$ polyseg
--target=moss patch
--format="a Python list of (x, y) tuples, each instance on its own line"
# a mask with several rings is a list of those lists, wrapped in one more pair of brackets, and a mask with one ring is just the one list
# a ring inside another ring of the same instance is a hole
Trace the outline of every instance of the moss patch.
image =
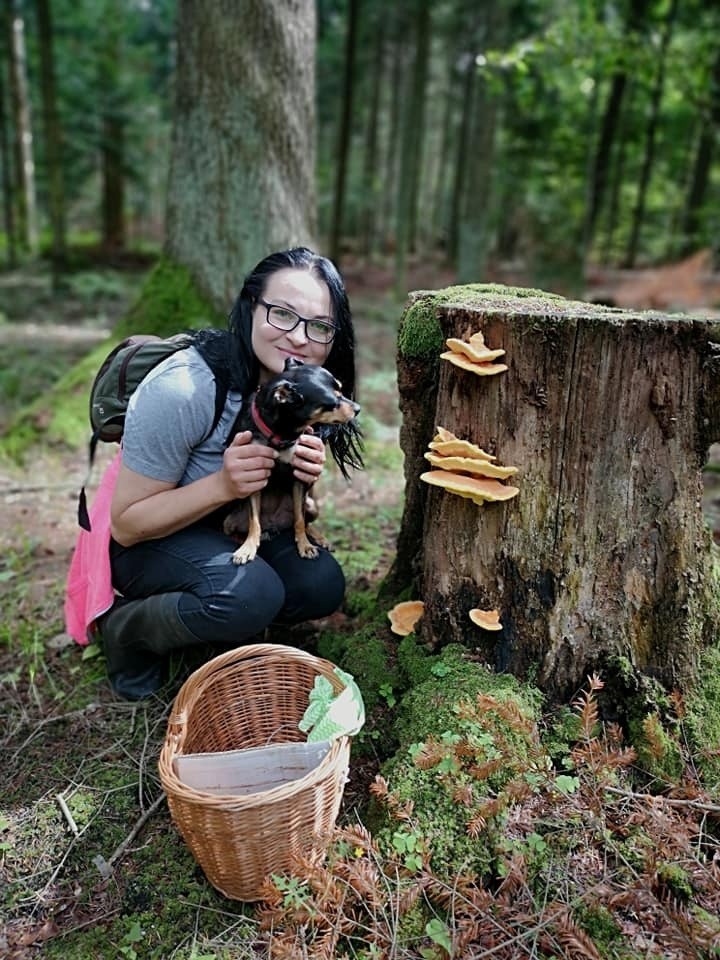
[(685, 704), (686, 714), (684, 723), (690, 739), (695, 761), (707, 789), (716, 796), (720, 796), (720, 758), (717, 751), (717, 746), (720, 742), (720, 646), (716, 645), (706, 650), (700, 660), (697, 683), (687, 696)]
[(631, 721), (629, 726), (630, 740), (637, 751), (639, 766), (656, 781), (661, 788), (677, 781), (682, 775), (684, 763), (681, 748), (674, 734), (665, 727), (657, 713), (651, 713), (640, 721)]
[(407, 308), (402, 318), (398, 338), (399, 354), (408, 359), (427, 359), (438, 355), (443, 348), (444, 338), (436, 313), (440, 307), (454, 306), (471, 309), (480, 309), (497, 300), (505, 301), (514, 298), (533, 298), (557, 302), (564, 299), (558, 295), (530, 288), (513, 287), (495, 284), (469, 284), (415, 294), (416, 299)]
[[(331, 661), (352, 674), (361, 690), (367, 710), (371, 712), (380, 702), (380, 689), (389, 684), (396, 687), (398, 680), (397, 672), (391, 662), (391, 652), (388, 646), (388, 632), (386, 622), (381, 614), (375, 613), (373, 618), (359, 624), (354, 632), (344, 632), (323, 631), (318, 638), (318, 654)], [(367, 604), (367, 600), (363, 600), (363, 605)]]
[[(485, 666), (468, 659), (466, 649), (452, 644), (431, 660), (428, 679), (413, 688), (402, 700), (396, 727), (400, 748), (382, 769), (393, 798), (390, 809), (412, 804), (411, 818), (400, 823), (385, 811), (378, 811), (377, 836), (381, 847), (406, 854), (408, 869), (415, 867), (420, 858), (429, 857), (434, 873), (447, 881), (468, 871), (482, 876), (492, 872), (497, 857), (503, 854), (503, 829), (510, 800), (502, 793), (514, 778), (525, 776), (540, 748), (535, 723), (540, 697), (538, 692), (520, 685), (512, 676), (492, 674)], [(424, 661), (413, 656), (414, 670)]]

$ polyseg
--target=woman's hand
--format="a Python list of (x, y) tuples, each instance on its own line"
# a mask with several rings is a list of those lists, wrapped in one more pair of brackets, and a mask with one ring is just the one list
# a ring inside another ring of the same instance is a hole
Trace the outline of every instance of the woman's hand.
[(229, 499), (243, 499), (263, 489), (266, 485), (278, 454), (274, 449), (263, 444), (252, 442), (252, 435), (250, 431), (244, 431), (237, 434), (224, 453), (222, 472), (231, 492)]
[[(296, 444), (291, 464), (295, 478), (306, 484), (311, 485), (316, 482), (322, 473), (325, 462), (325, 448), (322, 440), (311, 432), (307, 432), (300, 436)], [(309, 426), (308, 431), (313, 431)]]

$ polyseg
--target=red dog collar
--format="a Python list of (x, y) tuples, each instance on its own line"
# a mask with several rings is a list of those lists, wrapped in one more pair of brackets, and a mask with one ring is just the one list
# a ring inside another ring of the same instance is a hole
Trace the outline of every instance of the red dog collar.
[(254, 423), (259, 431), (267, 441), (269, 445), (278, 450), (287, 449), (296, 442), (296, 437), (288, 440), (279, 435), (274, 433), (263, 420), (257, 407), (256, 400), (256, 395), (253, 395), (251, 406), (251, 415)]

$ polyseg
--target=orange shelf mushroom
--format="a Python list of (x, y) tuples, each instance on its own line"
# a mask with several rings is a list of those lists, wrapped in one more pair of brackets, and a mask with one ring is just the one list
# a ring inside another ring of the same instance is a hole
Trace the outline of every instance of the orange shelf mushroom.
[(469, 616), (472, 622), (483, 629), (491, 631), (498, 631), (502, 629), (502, 625), (499, 619), (499, 612), (496, 610), (485, 611), (476, 608), (469, 611)]
[(443, 455), (452, 456), (460, 456), (491, 461), (495, 461), (496, 457), (487, 453), (475, 444), (468, 441), (459, 439), (456, 435), (440, 426), (436, 426), (437, 433), (429, 444), (429, 449)]
[(387, 614), (391, 624), (390, 630), (398, 636), (406, 636), (413, 632), (414, 628), (424, 611), (424, 603), (421, 601), (407, 601), (396, 604)]
[(424, 454), (425, 458), (429, 461), (432, 466), (443, 470), (464, 473), (503, 480), (512, 476), (518, 472), (518, 468), (513, 466), (500, 466), (483, 459), (439, 454), (431, 451)]
[(446, 340), (446, 346), (450, 348), (447, 352), (441, 353), (440, 357), (447, 360), (457, 366), (481, 376), (491, 376), (505, 371), (509, 368), (503, 363), (492, 362), (506, 353), (504, 349), (489, 349), (485, 344), (482, 332), (477, 332), (471, 336), (467, 342), (457, 338), (450, 338)]
[(470, 360), (477, 363), (484, 363), (493, 361), (505, 354), (505, 349), (500, 349), (490, 350), (483, 344), (477, 344), (472, 341), (466, 342), (456, 338), (450, 338), (446, 340), (446, 345), (453, 352), (465, 355)]
[(501, 373), (508, 370), (507, 364), (479, 363), (469, 359), (462, 354), (452, 351), (440, 353), (440, 357), (449, 361), (457, 366), (480, 376), (489, 376)]
[(469, 441), (459, 439), (456, 435), (438, 425), (437, 432), (424, 456), (435, 469), (420, 476), (422, 480), (468, 498), (479, 504), (489, 501), (502, 501), (510, 499), (519, 492), (517, 488), (499, 483), (518, 473), (518, 468), (513, 466), (503, 466), (490, 462), (497, 459)]
[(441, 487), (450, 492), (471, 500), (478, 505), (490, 501), (506, 501), (516, 496), (520, 492), (517, 487), (502, 484), (498, 480), (479, 478), (443, 470), (434, 470), (421, 474), (420, 479), (429, 484)]

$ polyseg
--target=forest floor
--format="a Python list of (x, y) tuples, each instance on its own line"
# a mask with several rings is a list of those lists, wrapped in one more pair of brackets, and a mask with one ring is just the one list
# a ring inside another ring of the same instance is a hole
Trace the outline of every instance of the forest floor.
[[(8, 919), (0, 931), (0, 955), (19, 960), (34, 957), (144, 957), (143, 940), (159, 909), (154, 898), (173, 898), (173, 889), (162, 892), (171, 859), (201, 886), (203, 878), (171, 831), (167, 814), (156, 818), (143, 835), (135, 832), (152, 820), (160, 793), (154, 757), (162, 740), (171, 696), (146, 708), (117, 701), (107, 687), (101, 658), (86, 661), (62, 629), (62, 591), (76, 533), (77, 494), (86, 470), (86, 449), (46, 449), (35, 448), (23, 466), (0, 462), (0, 501), (2, 505), (0, 580), (0, 721), (4, 782), (0, 789), (0, 910)], [(353, 591), (373, 590), (390, 567), (401, 510), (404, 481), (398, 439), (400, 421), (395, 376), (395, 340), (403, 302), (392, 294), (389, 271), (350, 268), (345, 271), (356, 320), (360, 393), (369, 445), (368, 468), (348, 485), (334, 472), (324, 481), (321, 496), (323, 531), (335, 545)], [(0, 275), (0, 386), (0, 436), (13, 414), (112, 330), (137, 293), (144, 273), (134, 270), (92, 269), (72, 277), (63, 293), (52, 292), (47, 271), (40, 267)], [(204, 896), (202, 903), (179, 901), (179, 917), (163, 916), (163, 923), (189, 928), (183, 912), (196, 911), (195, 927), (214, 913), (229, 930), (244, 918), (217, 895)], [(720, 536), (720, 447), (711, 449), (704, 504), (717, 540)], [(409, 273), (408, 289), (429, 289), (452, 284), (452, 274), (435, 265), (425, 265)], [(359, 762), (346, 792), (346, 809), (352, 809), (375, 766)], [(200, 959), (192, 931), (173, 943), (166, 955)], [(612, 278), (605, 274), (597, 282), (604, 298)], [(113, 872), (131, 850), (132, 857), (119, 876)], [(97, 477), (109, 450), (103, 451), (94, 472)], [(332, 624), (342, 626), (343, 613)]]

